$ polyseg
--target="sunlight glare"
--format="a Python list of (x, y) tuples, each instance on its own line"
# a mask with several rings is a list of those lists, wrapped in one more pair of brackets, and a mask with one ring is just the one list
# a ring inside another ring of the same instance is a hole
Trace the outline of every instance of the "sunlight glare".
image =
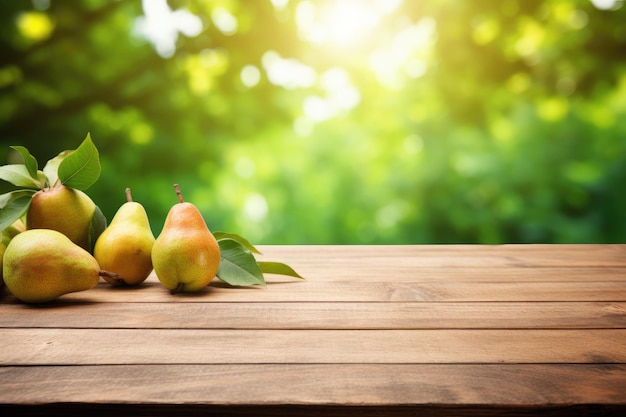
[(401, 89), (404, 85), (406, 77), (413, 78), (419, 78), (427, 72), (427, 64), (430, 59), (431, 51), (436, 39), (436, 24), (433, 18), (423, 18), (418, 22), (405, 28), (397, 33), (390, 47), (375, 51), (370, 58), (370, 66), (380, 83), (390, 89)]
[(361, 100), (361, 96), (360, 92), (351, 82), (348, 72), (341, 68), (331, 68), (322, 74), (320, 78), (320, 84), (325, 91), (327, 96), (327, 101), (333, 115), (337, 115), (344, 111), (350, 110), (358, 105)]
[(615, 10), (619, 9), (622, 5), (623, 4), (623, 0), (591, 0), (592, 4), (598, 9), (603, 10)]
[(179, 32), (186, 36), (192, 37), (197, 35), (203, 30), (201, 18), (183, 9), (172, 11), (169, 7), (166, 0), (142, 0), (142, 7), (145, 15), (137, 17), (134, 24), (133, 33), (137, 36), (147, 40), (154, 45), (157, 52), (161, 57), (166, 58), (172, 57), (176, 50), (176, 43)]
[(299, 36), (304, 40), (319, 45), (329, 44), (344, 47), (355, 45), (365, 38), (373, 31), (378, 28), (384, 16), (392, 12), (400, 6), (403, 0), (328, 0), (324, 2), (316, 2), (305, 0), (298, 4), (296, 11), (296, 21), (299, 31)]
[(308, 95), (303, 102), (303, 112), (306, 117), (313, 122), (322, 122), (329, 119), (346, 113), (358, 105), (361, 100), (361, 95), (359, 90), (351, 83), (349, 75), (343, 68), (331, 68), (320, 75), (320, 86), (325, 90), (325, 96), (315, 95)]
[(267, 75), (269, 81), (273, 84), (291, 90), (298, 88), (303, 88), (312, 87), (317, 81), (317, 74), (314, 68), (306, 65), (300, 61), (294, 58), (282, 58), (276, 51), (270, 50), (265, 53), (262, 57), (262, 65)]
[(211, 19), (214, 24), (221, 33), (228, 36), (233, 35), (237, 32), (238, 28), (238, 23), (237, 19), (231, 12), (226, 9), (219, 6), (214, 8), (211, 14)]
[(289, 2), (289, 0), (271, 0), (271, 2), (275, 9), (280, 10), (282, 10), (286, 8)]

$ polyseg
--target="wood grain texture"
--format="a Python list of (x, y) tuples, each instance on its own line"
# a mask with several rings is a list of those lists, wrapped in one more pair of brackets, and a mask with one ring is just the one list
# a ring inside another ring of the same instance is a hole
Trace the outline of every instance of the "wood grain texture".
[(549, 245), (534, 244), (536, 245), (364, 245), (351, 246), (347, 245), (327, 245), (259, 246), (265, 257), (302, 265), (323, 260), (329, 263), (339, 263), (355, 266), (359, 269), (365, 269), (369, 265), (392, 265), (396, 267), (423, 267), (427, 266), (464, 268), (471, 267), (596, 267), (626, 267), (626, 244), (592, 245)]
[(292, 416), (517, 415), (626, 415), (626, 245), (411, 245), (403, 246), (260, 246), (263, 260), (286, 262), (306, 277), (306, 281), (269, 274), (267, 288), (231, 288), (217, 280), (199, 294), (170, 295), (153, 274), (138, 288), (115, 288), (103, 282), (92, 290), (63, 296), (55, 302), (33, 307), (17, 301), (6, 289), (0, 290), (0, 415), (288, 415)]
[(295, 363), (500, 363), (626, 363), (626, 330), (386, 330), (238, 330), (120, 329), (3, 329), (0, 341), (0, 365), (94, 365), (147, 364), (274, 363), (278, 364)]
[(182, 303), (170, 303), (165, 309), (161, 303), (75, 303), (66, 299), (46, 307), (33, 307), (18, 303), (3, 306), (0, 310), (0, 322), (4, 328), (56, 328), (61, 322), (64, 328), (88, 328), (131, 329), (136, 328), (159, 329), (177, 328), (186, 329), (318, 329), (341, 329), (345, 330), (374, 329), (386, 330), (395, 329), (581, 329), (605, 328), (626, 329), (626, 302), (515, 302), (490, 302), (424, 303), (404, 302), (384, 303), (344, 302), (340, 303), (324, 302), (303, 303), (293, 302), (260, 303), (198, 302)]
[(184, 329), (273, 329), (277, 330), (300, 329), (341, 329), (345, 330), (372, 329), (388, 330), (414, 329), (626, 329), (626, 303), (548, 302), (536, 303), (528, 302), (514, 303), (504, 302), (482, 303), (364, 303), (360, 302), (340, 303), (325, 302), (313, 303), (217, 303), (171, 303), (164, 307), (162, 303), (102, 303), (84, 304), (65, 301), (56, 303), (53, 307), (35, 308), (18, 303), (3, 306), (0, 310), (0, 322), (4, 328), (56, 328), (62, 323), (63, 328)]
[(494, 405), (514, 403), (518, 405), (626, 404), (626, 367), (622, 365), (544, 365), (508, 365), (449, 365), (347, 364), (342, 366), (318, 364), (268, 364), (196, 365), (137, 365), (62, 367), (54, 366), (0, 367), (0, 403), (12, 402), (17, 404), (50, 403), (62, 398), (70, 402), (156, 403), (173, 404), (196, 403), (238, 405), (310, 404), (377, 405), (446, 404), (469, 405), (473, 404)]
[[(352, 281), (327, 282), (307, 281), (271, 283), (266, 287), (242, 288), (233, 288), (216, 280), (204, 290), (193, 294), (178, 293), (174, 296), (157, 282), (156, 277), (150, 277), (147, 282), (136, 288), (113, 287), (105, 283), (92, 290), (64, 295), (59, 300), (85, 304), (107, 302), (191, 303), (234, 302), (258, 303), (271, 302), (428, 302), (557, 302), (561, 301), (578, 302), (626, 302), (626, 279), (621, 281), (574, 282), (457, 282), (453, 281), (437, 282), (396, 282), (391, 275), (377, 281), (365, 283)], [(4, 295), (0, 301), (6, 303), (17, 303), (16, 299), (5, 290)], [(51, 306), (46, 305), (33, 308), (43, 308)]]
[[(374, 246), (259, 246), (263, 253), (262, 259), (283, 261), (293, 266), (303, 275), (317, 281), (379, 282), (384, 281), (402, 282), (491, 281), (562, 281), (566, 282), (583, 281), (623, 280), (626, 276), (626, 245), (436, 245)], [(282, 277), (272, 277), (272, 280), (283, 281)]]

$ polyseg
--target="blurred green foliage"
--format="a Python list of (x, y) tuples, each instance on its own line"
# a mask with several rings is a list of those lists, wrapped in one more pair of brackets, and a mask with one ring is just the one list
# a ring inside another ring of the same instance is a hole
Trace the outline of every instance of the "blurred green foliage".
[(210, 228), (242, 234), (255, 243), (296, 244), (507, 243), (606, 243), (626, 241), (626, 6), (612, 0), (481, 0), (474, 1), (276, 0), (147, 0), (1, 0), (0, 7), (0, 155), (3, 164), (17, 161), (9, 145), (25, 145), (42, 164), (63, 149), (74, 149), (89, 131), (101, 154), (102, 176), (87, 192), (110, 220), (124, 198), (124, 187), (131, 187), (136, 201), (144, 203), (157, 234), (170, 207), (177, 200), (171, 184), (180, 182), (185, 198), (200, 207)]

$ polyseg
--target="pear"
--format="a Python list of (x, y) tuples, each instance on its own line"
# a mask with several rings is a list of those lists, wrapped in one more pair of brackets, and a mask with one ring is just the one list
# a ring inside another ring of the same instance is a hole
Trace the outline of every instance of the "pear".
[(66, 235), (70, 240), (90, 252), (97, 236), (92, 236), (90, 229), (92, 225), (92, 219), (98, 210), (91, 198), (82, 191), (61, 185), (53, 187), (41, 189), (34, 194), (26, 215), (26, 229), (50, 229), (58, 231)]
[(4, 254), (6, 250), (6, 245), (4, 241), (0, 241), (0, 288), (4, 287), (4, 282), (2, 269), (3, 263)]
[(89, 252), (75, 244), (62, 233), (47, 229), (25, 230), (13, 238), (9, 243), (3, 256), (3, 273), (5, 284), (14, 296), (27, 303), (40, 303), (52, 301), (64, 294), (86, 290), (92, 288), (98, 284), (100, 274), (104, 276), (112, 274), (101, 270), (97, 261)]
[(167, 216), (162, 230), (155, 242), (152, 251), (152, 261), (156, 275), (162, 285), (173, 293), (180, 292), (196, 292), (206, 287), (215, 276), (218, 270), (220, 261), (220, 249), (217, 241), (208, 228), (200, 212), (194, 204), (184, 201), (179, 187), (177, 183), (174, 186), (179, 202), (172, 206)]
[(15, 221), (9, 226), (2, 231), (3, 235), (3, 240), (7, 242), (6, 243), (15, 236), (20, 233), (26, 230), (25, 226), (21, 219), (18, 219)]
[(133, 202), (130, 189), (126, 188), (127, 201), (117, 211), (110, 224), (98, 238), (94, 248), (94, 256), (102, 269), (116, 273), (119, 277), (115, 278), (103, 277), (109, 282), (113, 284), (137, 285), (144, 281), (152, 271), (151, 252), (155, 239), (151, 229), (146, 211), (140, 203)]
[(20, 218), (13, 223), (9, 226), (0, 232), (0, 288), (4, 286), (3, 274), (2, 270), (3, 260), (3, 256), (7, 246), (11, 239), (17, 235), (25, 230), (25, 226)]

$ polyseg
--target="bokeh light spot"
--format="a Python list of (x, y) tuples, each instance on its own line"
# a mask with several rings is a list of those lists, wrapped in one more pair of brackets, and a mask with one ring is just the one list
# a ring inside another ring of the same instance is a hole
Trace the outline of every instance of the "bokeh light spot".
[(166, 0), (142, 0), (142, 5), (145, 16), (139, 16), (135, 21), (133, 31), (136, 36), (147, 40), (153, 44), (158, 54), (164, 58), (168, 58), (174, 55), (179, 32), (190, 37), (197, 36), (203, 29), (201, 18), (183, 9), (172, 11), (168, 5)]
[(151, 142), (154, 136), (154, 132), (152, 126), (148, 124), (144, 123), (134, 123), (130, 129), (130, 137), (132, 141), (136, 144), (141, 145), (145, 145)]
[(298, 88), (306, 88), (314, 86), (317, 81), (317, 73), (313, 68), (304, 64), (299, 60), (292, 58), (282, 58), (277, 52), (270, 50), (265, 53), (262, 58), (262, 64), (267, 74), (269, 81), (273, 84), (291, 90)]
[(17, 19), (17, 26), (22, 36), (23, 36), (29, 40), (36, 42), (42, 41), (49, 38), (54, 28), (54, 24), (46, 13), (40, 12), (26, 12), (19, 15)]
[(261, 76), (260, 70), (256, 66), (252, 65), (245, 65), (242, 69), (240, 74), (240, 78), (242, 82), (246, 87), (251, 88), (255, 86), (260, 82)]
[(231, 12), (224, 8), (217, 6), (211, 13), (211, 19), (212, 21), (220, 32), (228, 36), (236, 34), (238, 29), (238, 23), (237, 19)]
[(251, 221), (257, 222), (261, 221), (266, 218), (268, 213), (269, 209), (267, 201), (263, 195), (257, 193), (253, 193), (248, 195), (244, 202), (243, 207), (243, 212), (246, 218), (247, 218)]

